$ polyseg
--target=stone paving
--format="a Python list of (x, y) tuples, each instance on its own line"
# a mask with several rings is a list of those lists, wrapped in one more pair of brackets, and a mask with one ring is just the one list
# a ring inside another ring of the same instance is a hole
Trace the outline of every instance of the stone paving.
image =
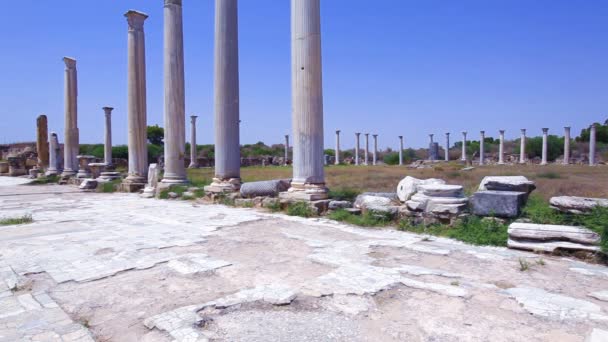
[[(32, 224), (0, 227), (0, 341), (279, 341), (604, 341), (608, 330), (608, 268), (574, 260), (488, 247), (474, 247), (446, 239), (432, 238), (391, 230), (362, 229), (323, 219), (305, 219), (257, 211), (179, 201), (143, 200), (136, 195), (81, 193), (69, 186), (22, 186), (0, 176), (0, 211), (4, 217), (31, 213), (34, 219)], [(528, 271), (519, 270), (520, 260), (531, 265)]]

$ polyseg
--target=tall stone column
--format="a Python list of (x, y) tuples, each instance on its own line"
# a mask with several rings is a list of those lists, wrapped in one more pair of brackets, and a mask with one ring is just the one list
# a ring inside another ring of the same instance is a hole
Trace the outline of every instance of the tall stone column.
[(182, 12), (182, 0), (164, 0), (164, 127), (164, 174), (161, 183), (166, 184), (182, 184), (188, 182), (185, 167), (185, 104), (184, 81), (184, 58)]
[(373, 159), (372, 158), (373, 165), (377, 165), (377, 160), (378, 148), (377, 139), (378, 135), (377, 134), (373, 134), (374, 142)]
[(429, 134), (430, 141), (429, 146), (428, 152), (429, 156), (429, 160), (434, 161), (438, 157), (435, 155), (434, 142), (434, 134)]
[(113, 164), (112, 157), (112, 133), (111, 116), (113, 108), (111, 107), (103, 107), (105, 118), (104, 142), (104, 162), (106, 166), (110, 166)]
[(445, 161), (449, 161), (449, 157), (450, 141), (450, 133), (448, 132), (449, 133), (445, 133), (446, 137), (445, 155), (444, 159)]
[(543, 135), (542, 140), (542, 156), (541, 165), (546, 165), (548, 164), (547, 160), (548, 144), (548, 128), (542, 128)]
[(360, 134), (362, 133), (355, 133), (356, 138), (355, 151), (355, 165), (360, 165)]
[(526, 163), (526, 150), (525, 152), (526, 146), (526, 129), (521, 129), (520, 148), (520, 156), (519, 163), (522, 164)]
[(485, 131), (480, 131), (480, 144), (479, 165), (481, 166), (485, 164), (485, 152), (484, 148), (485, 140)]
[(596, 148), (596, 125), (594, 122), (590, 127), (590, 131), (589, 152), (589, 165), (591, 166), (595, 166), (596, 164), (595, 160)]
[(64, 168), (62, 176), (70, 177), (76, 175), (78, 168), (78, 163), (77, 156), (79, 152), (79, 134), (77, 122), (77, 79), (76, 60), (69, 57), (64, 57), (63, 60), (66, 66), (65, 73), (65, 124), (64, 131), (65, 135), (64, 142)]
[(336, 130), (336, 139), (335, 158), (335, 165), (339, 165), (340, 163), (340, 130)]
[(466, 139), (467, 133), (468, 132), (464, 131), (462, 133), (463, 138), (462, 143), (462, 152), (461, 161), (467, 161), (466, 148), (466, 144), (467, 140)]
[(563, 164), (567, 166), (570, 162), (570, 139), (571, 141), (570, 132), (571, 128), (569, 127), (564, 127), (564, 153)]
[(404, 147), (403, 140), (403, 136), (400, 136), (398, 137), (400, 141), (399, 148), (399, 165), (402, 166), (403, 164), (403, 153)]
[(499, 158), (498, 163), (499, 165), (503, 165), (504, 163), (504, 136), (505, 130), (499, 130)]
[(49, 160), (49, 165), (45, 173), (46, 176), (55, 175), (59, 174), (58, 159), (59, 145), (57, 135), (54, 131), (50, 133)]
[[(237, 0), (215, 0), (215, 54), (214, 58), (215, 80), (215, 174), (212, 184), (204, 189), (213, 192), (228, 192), (239, 191), (241, 182), (240, 175), (240, 146), (239, 125), (240, 121), (239, 92), (238, 35), (238, 11)], [(294, 134), (294, 166), (298, 157), (295, 151), (298, 147), (298, 133), (297, 130)], [(322, 150), (318, 160), (322, 170)]]
[(284, 165), (286, 166), (288, 165), (289, 155), (289, 135), (285, 135), (285, 146), (284, 161)]
[(38, 158), (38, 168), (47, 168), (49, 165), (49, 153), (48, 130), (48, 123), (46, 115), (40, 115), (37, 119), (37, 137), (36, 150)]
[(369, 165), (369, 133), (365, 133), (365, 150), (364, 163), (365, 165)]
[(193, 115), (191, 117), (190, 115), (191, 121), (191, 128), (190, 149), (190, 157), (191, 161), (189, 165), (189, 168), (198, 168), (199, 166), (197, 156), (197, 147), (196, 126), (196, 122), (197, 116)]
[(127, 105), (128, 137), (128, 175), (123, 182), (123, 189), (130, 192), (137, 191), (144, 187), (147, 181), (148, 158), (147, 151), (147, 125), (146, 80), (145, 45), (144, 23), (148, 16), (141, 12), (130, 10), (125, 14), (128, 24), (128, 97)]
[[(315, 200), (327, 198), (328, 190), (325, 186), (324, 168), (323, 107), (322, 74), (321, 41), (320, 0), (291, 0), (291, 7), (292, 98), (293, 144), (293, 179), (289, 191), (294, 199)], [(223, 0), (219, 2), (233, 2)]]

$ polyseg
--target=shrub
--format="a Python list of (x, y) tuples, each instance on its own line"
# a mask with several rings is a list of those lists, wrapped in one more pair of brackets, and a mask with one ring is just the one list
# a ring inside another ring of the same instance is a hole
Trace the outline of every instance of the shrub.
[(316, 214), (313, 210), (309, 205), (308, 203), (304, 202), (294, 202), (296, 203), (289, 204), (287, 208), (287, 215), (293, 216), (306, 217), (306, 218), (316, 216)]
[(45, 176), (34, 179), (32, 182), (26, 184), (31, 185), (42, 185), (46, 184), (57, 183), (60, 179), (59, 175), (48, 175), (50, 176)]
[(398, 165), (399, 161), (399, 156), (398, 152), (389, 152), (391, 153), (386, 153), (383, 158), (384, 163), (388, 165)]
[(336, 189), (330, 189), (329, 194), (329, 198), (340, 201), (349, 201), (354, 202), (356, 198), (360, 193), (360, 191), (355, 189), (349, 188), (340, 188)]
[(355, 225), (365, 227), (376, 227), (389, 225), (393, 221), (389, 215), (376, 214), (368, 212), (361, 215), (354, 215), (343, 209), (339, 209), (329, 214), (329, 218), (336, 221), (344, 222)]
[(33, 222), (33, 217), (29, 214), (27, 214), (20, 217), (8, 218), (4, 218), (0, 219), (0, 226), (11, 225), (16, 225), (29, 223)]
[(114, 193), (117, 189), (122, 180), (121, 179), (117, 179), (109, 182), (100, 183), (99, 187), (98, 187), (97, 191), (103, 193)]

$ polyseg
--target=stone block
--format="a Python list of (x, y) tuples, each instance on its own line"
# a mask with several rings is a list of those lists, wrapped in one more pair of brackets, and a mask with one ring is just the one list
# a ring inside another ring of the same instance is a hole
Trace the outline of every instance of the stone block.
[(608, 207), (608, 199), (598, 198), (590, 198), (570, 196), (561, 196), (557, 197), (551, 197), (550, 202), (551, 207), (557, 210), (564, 212), (576, 214), (580, 214), (587, 213), (593, 210), (596, 206), (604, 207)]
[(464, 196), (463, 186), (459, 185), (437, 184), (425, 184), (427, 185), (422, 185), (418, 187), (418, 193), (424, 195), (431, 197), (456, 197), (456, 198)]
[(352, 202), (348, 201), (339, 201), (333, 200), (329, 202), (329, 210), (334, 210), (350, 208), (353, 206)]
[(472, 196), (470, 200), (470, 206), (472, 213), (478, 216), (491, 216), (511, 218), (517, 217), (521, 214), (521, 210), (527, 198), (527, 193), (523, 192), (507, 191), (479, 191)]
[(389, 206), (398, 203), (398, 199), (396, 193), (365, 193), (358, 195), (354, 203), (355, 208), (363, 209), (369, 206)]
[(559, 225), (549, 225), (515, 222), (509, 226), (508, 233), (510, 238), (517, 239), (543, 241), (549, 241), (554, 240), (563, 241), (567, 241), (584, 244), (597, 245), (600, 243), (601, 238), (599, 234), (584, 227), (580, 227)]
[(488, 176), (484, 177), (480, 184), (479, 191), (493, 190), (496, 191), (505, 191), (524, 192), (529, 195), (536, 187), (533, 181), (528, 180), (525, 176)]
[(254, 182), (243, 183), (240, 188), (241, 196), (245, 198), (251, 198), (260, 196), (269, 197), (274, 197), (278, 196), (280, 192), (288, 191), (291, 181), (283, 179), (281, 180), (274, 180)]

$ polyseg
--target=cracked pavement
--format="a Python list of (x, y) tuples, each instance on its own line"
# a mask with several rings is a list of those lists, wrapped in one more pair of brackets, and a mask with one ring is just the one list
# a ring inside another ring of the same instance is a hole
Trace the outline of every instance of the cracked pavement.
[[(0, 341), (421, 341), (601, 341), (608, 333), (608, 268), (566, 258), (538, 255), (499, 248), (470, 246), (447, 239), (433, 238), (392, 230), (363, 229), (323, 219), (304, 219), (259, 211), (190, 202), (142, 199), (132, 194), (81, 193), (69, 186), (18, 186), (19, 179), (0, 178), (0, 216), (16, 216), (31, 212), (34, 220), (32, 224), (0, 227)], [(525, 259), (531, 266), (528, 271), (520, 272), (519, 259)]]

